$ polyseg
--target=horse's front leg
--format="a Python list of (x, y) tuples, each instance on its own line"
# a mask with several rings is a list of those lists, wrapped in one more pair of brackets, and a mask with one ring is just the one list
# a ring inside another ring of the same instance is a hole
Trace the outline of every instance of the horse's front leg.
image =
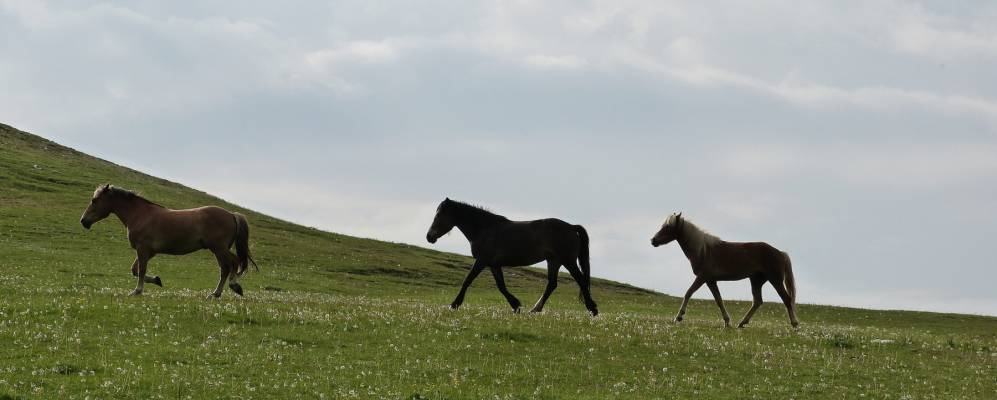
[(130, 296), (137, 296), (142, 294), (144, 289), (144, 284), (147, 279), (146, 274), (148, 262), (152, 257), (154, 255), (145, 251), (137, 251), (137, 258), (133, 266), (133, 272), (137, 279), (137, 286), (130, 294)]
[(726, 327), (730, 328), (730, 317), (725, 307), (716, 281), (708, 281), (707, 285), (713, 295), (713, 296), (718, 307), (719, 307)]
[(482, 263), (476, 261), (462, 283), (462, 287), (458, 294), (450, 306), (451, 309), (456, 310), (462, 305), (467, 290), (474, 280), (485, 267)]
[(681, 304), (679, 311), (675, 318), (675, 322), (681, 322), (686, 312), (687, 305), (691, 297), (705, 282), (705, 280), (697, 276), (695, 280), (686, 293)]
[(521, 305), (521, 302), (513, 295), (507, 289), (504, 279), (503, 272), (500, 267), (494, 266), (490, 268), (499, 290), (506, 299), (512, 308), (514, 313), (519, 313)]
[[(163, 286), (160, 276), (147, 276), (144, 278), (144, 282), (154, 284), (161, 287)], [(131, 270), (134, 277), (139, 277), (139, 261), (137, 257), (132, 265)]]

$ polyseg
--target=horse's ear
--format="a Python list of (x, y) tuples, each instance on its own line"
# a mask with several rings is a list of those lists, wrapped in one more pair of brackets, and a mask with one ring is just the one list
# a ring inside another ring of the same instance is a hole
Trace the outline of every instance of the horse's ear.
[(450, 201), (449, 197), (446, 197), (444, 201), (445, 202), (450, 202), (451, 200)]
[(676, 219), (680, 219), (682, 215), (682, 212), (678, 212), (680, 213), (676, 214)]

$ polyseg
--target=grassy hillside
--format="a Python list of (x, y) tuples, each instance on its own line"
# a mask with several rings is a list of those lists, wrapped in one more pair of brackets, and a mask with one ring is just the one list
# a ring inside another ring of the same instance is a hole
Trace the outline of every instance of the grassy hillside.
[[(0, 124), (0, 398), (584, 398), (996, 398), (997, 389), (997, 318), (946, 314), (877, 311), (800, 305), (801, 330), (788, 329), (783, 308), (773, 300), (761, 309), (748, 330), (723, 329), (713, 302), (694, 301), (683, 324), (669, 322), (678, 305), (675, 298), (599, 280), (593, 292), (603, 314), (592, 319), (576, 301), (574, 283), (564, 279), (543, 315), (511, 314), (487, 273), (477, 279), (461, 311), (446, 310), (469, 264), (469, 258), (405, 245), (354, 238), (306, 228), (247, 210), (206, 194), (88, 156)], [(86, 233), (77, 222), (96, 184), (108, 182), (135, 190), (171, 209), (213, 204), (246, 213), (253, 227), (252, 249), (263, 270), (242, 280), (248, 296), (238, 299), (227, 290), (220, 301), (203, 299), (216, 283), (217, 269), (209, 253), (178, 257), (159, 256), (150, 263), (150, 273), (162, 275), (166, 288), (148, 287), (143, 298), (125, 297), (135, 284), (129, 270), (133, 256), (119, 222), (112, 217)], [(511, 290), (526, 304), (533, 304), (544, 286), (537, 272), (521, 269), (506, 275)], [(744, 302), (727, 305), (736, 319), (748, 306)]]

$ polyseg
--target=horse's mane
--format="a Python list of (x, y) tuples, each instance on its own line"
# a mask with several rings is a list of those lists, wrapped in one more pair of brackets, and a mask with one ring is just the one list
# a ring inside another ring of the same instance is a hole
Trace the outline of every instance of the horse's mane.
[(708, 246), (721, 241), (721, 239), (704, 229), (698, 226), (688, 219), (677, 214), (672, 214), (666, 221), (666, 225), (673, 225), (677, 223), (680, 229), (682, 230), (681, 235), (685, 240), (687, 244), (696, 254), (700, 254)]
[(153, 205), (160, 207), (164, 207), (157, 203), (151, 201), (145, 198), (133, 191), (122, 188), (109, 185), (104, 189), (105, 193), (117, 198), (128, 199), (133, 199), (137, 200)]
[(452, 207), (453, 213), (460, 219), (478, 225), (489, 224), (497, 222), (510, 222), (510, 220), (504, 216), (493, 213), (483, 207), (459, 201), (450, 200), (447, 206)]

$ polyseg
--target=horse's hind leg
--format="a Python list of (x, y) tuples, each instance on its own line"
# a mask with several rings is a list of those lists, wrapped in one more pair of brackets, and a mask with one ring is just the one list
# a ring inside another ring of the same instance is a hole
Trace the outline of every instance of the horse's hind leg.
[[(145, 283), (149, 283), (154, 284), (161, 287), (163, 286), (161, 280), (160, 276), (145, 276), (144, 281)], [(139, 277), (139, 260), (137, 257), (131, 268), (132, 273), (134, 277)]]
[(503, 272), (500, 267), (492, 266), (490, 269), (496, 282), (496, 284), (499, 290), (505, 297), (515, 313), (518, 313), (522, 303), (513, 295), (508, 291), (504, 279)]
[(765, 282), (765, 278), (758, 276), (752, 276), (750, 279), (752, 288), (753, 302), (751, 307), (738, 324), (738, 328), (742, 328), (749, 323), (753, 315), (763, 303), (762, 294), (762, 287)]
[(787, 309), (791, 325), (795, 328), (799, 326), (799, 323), (796, 316), (792, 297), (788, 293), (784, 285), (783, 279), (781, 277), (778, 279), (770, 279), (770, 282), (783, 301)]
[(705, 282), (705, 280), (697, 276), (693, 283), (687, 291), (684, 297), (682, 302), (678, 313), (675, 318), (675, 322), (681, 322), (686, 312), (687, 305), (691, 297)]
[(232, 268), (231, 260), (228, 255), (230, 254), (227, 249), (222, 251), (214, 251), (220, 270), (220, 276), (219, 281), (215, 289), (208, 297), (209, 298), (213, 297), (217, 298), (220, 297), (226, 280), (231, 272)]
[(730, 317), (725, 307), (716, 281), (709, 281), (706, 283), (712, 294), (716, 303), (720, 310), (726, 327), (730, 328)]
[(238, 279), (241, 277), (237, 271), (238, 269), (238, 259), (236, 255), (231, 253), (230, 251), (226, 251), (229, 261), (229, 265), (234, 266), (230, 268), (228, 283), (229, 288), (239, 296), (243, 296), (243, 290), (241, 286), (238, 282)]
[(458, 294), (452, 303), (451, 302), (450, 308), (455, 310), (459, 308), (463, 301), (467, 290), (473, 281), (480, 273), (484, 268), (485, 266), (476, 261), (472, 267), (468, 274), (465, 278), (463, 282), (462, 287)]
[(565, 267), (579, 285), (583, 301), (584, 301), (587, 309), (594, 316), (598, 315), (598, 311), (597, 306), (591, 296), (590, 289), (583, 283), (586, 279), (578, 267), (575, 261), (571, 261), (565, 264)]
[(532, 313), (541, 312), (550, 296), (557, 286), (558, 272), (560, 266), (558, 263), (548, 260), (547, 264), (548, 266), (547, 270), (548, 276), (547, 285), (544, 292), (541, 297), (530, 311)]

